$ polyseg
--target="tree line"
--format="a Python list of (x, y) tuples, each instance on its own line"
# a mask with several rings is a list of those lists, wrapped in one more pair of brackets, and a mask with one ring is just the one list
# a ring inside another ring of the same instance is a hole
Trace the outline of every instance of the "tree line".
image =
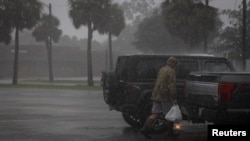
[[(223, 55), (228, 58), (242, 63), (242, 70), (245, 71), (246, 59), (249, 59), (250, 53), (249, 45), (250, 17), (250, 2), (246, 3), (246, 0), (242, 0), (242, 3), (235, 9), (227, 9), (220, 11), (216, 8), (209, 5), (209, 0), (165, 0), (161, 3), (161, 7), (154, 9), (151, 15), (145, 18), (139, 23), (137, 31), (135, 33), (135, 40), (133, 43), (137, 48), (145, 52), (164, 53), (180, 51), (188, 53), (198, 49), (200, 53), (209, 53), (217, 55)], [(222, 15), (228, 16), (229, 24), (224, 24), (220, 17)], [(246, 32), (245, 43), (245, 51), (242, 50), (244, 41), (243, 33)], [(244, 2), (245, 3), (245, 9), (244, 10)], [(245, 14), (245, 20), (243, 19)]]
[[(52, 50), (51, 41), (57, 42), (63, 31), (57, 28), (59, 24), (58, 19), (51, 15), (42, 14), (42, 9), (45, 4), (42, 3), (38, 0), (29, 1), (25, 0), (14, 1), (10, 0), (0, 0), (0, 28), (1, 32), (0, 37), (0, 42), (5, 42), (3, 43), (9, 44), (11, 40), (11, 34), (14, 29), (15, 33), (15, 51), (14, 60), (13, 79), (12, 84), (17, 84), (18, 80), (18, 69), (19, 47), (19, 32), (25, 29), (31, 29), (34, 27), (36, 27), (32, 33), (37, 41), (44, 41), (47, 49), (49, 70), (49, 77), (50, 81), (53, 81), (52, 56)], [(69, 16), (72, 20), (75, 28), (79, 28), (81, 26), (87, 26), (88, 30), (87, 55), (88, 85), (93, 86), (93, 80), (92, 65), (91, 46), (93, 33), (96, 29), (100, 33), (105, 34), (109, 34), (109, 38), (112, 38), (112, 34), (113, 35), (117, 36), (124, 27), (125, 25), (125, 21), (123, 15), (123, 11), (120, 9), (118, 4), (114, 4), (109, 0), (68, 0), (69, 4)], [(51, 10), (51, 5), (49, 5), (49, 10)], [(110, 44), (110, 50), (112, 49)]]
[[(154, 0), (125, 0), (119, 4), (115, 3), (111, 0), (68, 0), (69, 6), (69, 16), (73, 23), (74, 27), (78, 29), (82, 26), (88, 27), (88, 38), (82, 43), (87, 45), (87, 55), (88, 85), (93, 87), (92, 60), (91, 52), (92, 48), (93, 32), (97, 31), (101, 34), (108, 34), (107, 42), (109, 53), (110, 69), (113, 69), (113, 64), (112, 51), (113, 45), (117, 49), (124, 50), (133, 47), (145, 53), (150, 53), (189, 52), (195, 49), (199, 49), (202, 53), (211, 53), (215, 54), (219, 52), (224, 52), (229, 57), (236, 59), (241, 58), (242, 30), (242, 5), (234, 10), (225, 10), (221, 12), (217, 9), (209, 5), (209, 0), (163, 0), (158, 7)], [(32, 34), (37, 41), (43, 41), (48, 51), (48, 65), (51, 60), (51, 46), (49, 46), (49, 39), (56, 43), (61, 38), (62, 30), (58, 28), (60, 22), (55, 16), (47, 15), (42, 13), (42, 8), (46, 6), (38, 0), (29, 1), (25, 0), (11, 1), (13, 0), (0, 0), (0, 41), (9, 44), (11, 40), (11, 33), (15, 31), (15, 53), (13, 79), (13, 84), (17, 84), (19, 37), (19, 32), (25, 29), (32, 30)], [(228, 15), (230, 21), (230, 25), (224, 26), (220, 18), (220, 14)], [(246, 33), (249, 34), (249, 18), (250, 10), (247, 8), (247, 29)], [(249, 40), (248, 35), (247, 37), (247, 47)], [(249, 49), (247, 48), (246, 53), (249, 54)], [(111, 38), (116, 35), (116, 38)]]

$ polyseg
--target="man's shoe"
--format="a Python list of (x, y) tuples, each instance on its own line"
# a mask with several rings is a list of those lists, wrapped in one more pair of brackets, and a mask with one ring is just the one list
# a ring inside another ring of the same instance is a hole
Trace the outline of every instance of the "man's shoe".
[(140, 131), (140, 133), (148, 139), (151, 139), (151, 136), (148, 134), (151, 133), (152, 123), (153, 125), (154, 119), (152, 119), (148, 118), (144, 124), (144, 125)]
[(140, 132), (145, 138), (150, 139), (152, 138), (147, 131), (143, 130), (140, 131)]
[(167, 135), (171, 137), (176, 137), (180, 135), (179, 133), (171, 132), (170, 131)]

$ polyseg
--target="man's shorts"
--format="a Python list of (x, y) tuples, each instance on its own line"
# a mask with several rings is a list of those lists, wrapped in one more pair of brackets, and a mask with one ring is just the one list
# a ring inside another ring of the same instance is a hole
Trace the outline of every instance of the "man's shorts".
[(168, 110), (169, 111), (173, 104), (172, 102), (164, 101), (153, 101), (152, 111), (150, 112), (155, 113), (163, 113), (164, 115), (167, 114)]

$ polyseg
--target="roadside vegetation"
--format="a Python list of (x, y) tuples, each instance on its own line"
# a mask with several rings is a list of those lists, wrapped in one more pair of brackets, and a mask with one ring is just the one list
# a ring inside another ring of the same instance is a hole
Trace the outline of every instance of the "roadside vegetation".
[(55, 80), (52, 82), (51, 82), (48, 80), (21, 80), (18, 85), (6, 84), (0, 84), (0, 88), (28, 88), (45, 89), (62, 89), (79, 90), (101, 90), (100, 82), (99, 81), (95, 81), (96, 86), (89, 86), (87, 85), (87, 81), (77, 80)]

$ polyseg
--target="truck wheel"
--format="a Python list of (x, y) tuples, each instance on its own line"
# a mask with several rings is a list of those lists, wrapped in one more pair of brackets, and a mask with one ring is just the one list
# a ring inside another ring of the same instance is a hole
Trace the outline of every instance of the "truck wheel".
[(228, 115), (226, 111), (224, 110), (219, 110), (218, 112), (217, 110), (216, 119), (214, 122), (214, 124), (229, 124), (230, 122), (228, 120)]
[(122, 112), (122, 116), (125, 121), (130, 125), (133, 127), (140, 128), (142, 127), (147, 119), (147, 118), (150, 114), (151, 113), (151, 109), (152, 103), (150, 102), (146, 102), (137, 109), (141, 109), (140, 111), (128, 112)]
[(130, 126), (138, 128), (138, 127), (142, 127), (143, 123), (144, 125), (145, 119), (141, 118), (141, 116), (137, 114), (132, 113), (128, 113), (124, 112), (123, 111), (122, 116), (126, 123), (128, 123)]
[(158, 119), (156, 119), (152, 127), (154, 132), (158, 133), (162, 133), (167, 131), (168, 127), (167, 129), (167, 121), (165, 119), (165, 115), (162, 114)]

